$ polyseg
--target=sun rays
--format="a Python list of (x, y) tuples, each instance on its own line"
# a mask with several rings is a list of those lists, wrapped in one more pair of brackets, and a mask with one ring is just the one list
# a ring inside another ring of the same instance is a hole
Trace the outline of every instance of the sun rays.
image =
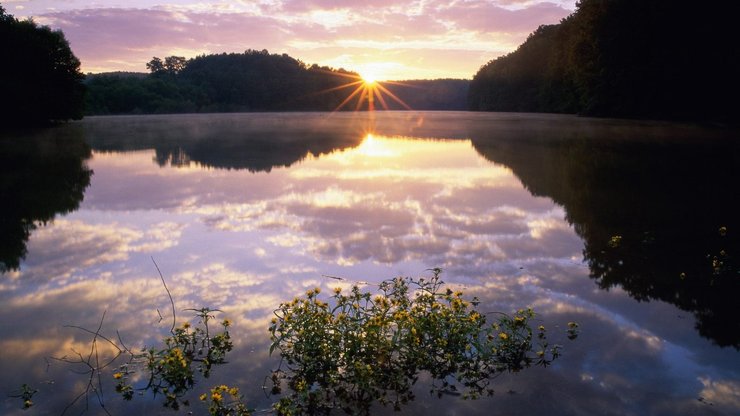
[[(391, 110), (389, 103), (396, 103), (406, 110), (412, 110), (412, 108), (395, 94), (382, 84), (390, 84), (404, 86), (406, 84), (390, 81), (379, 81), (373, 73), (368, 72), (361, 75), (349, 73), (332, 74), (347, 78), (347, 83), (335, 87), (320, 91), (319, 93), (327, 93), (339, 90), (348, 89), (349, 93), (338, 106), (332, 112), (340, 111), (349, 105), (354, 104), (354, 111), (375, 111), (376, 109)], [(380, 108), (376, 108), (376, 102), (380, 104)]]
[(360, 76), (364, 84), (369, 85), (375, 84), (379, 78), (370, 72), (364, 72), (360, 74)]

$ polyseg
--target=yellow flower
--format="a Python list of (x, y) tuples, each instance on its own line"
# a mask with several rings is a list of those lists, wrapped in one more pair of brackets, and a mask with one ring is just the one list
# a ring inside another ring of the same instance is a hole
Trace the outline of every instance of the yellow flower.
[(333, 290), (336, 295), (337, 293), (337, 295), (341, 293), (342, 289), (339, 287), (335, 287)]
[(503, 332), (499, 333), (498, 335), (501, 340), (507, 340), (508, 338), (508, 334), (507, 334)]
[(224, 319), (222, 323), (222, 324), (224, 327), (228, 327), (231, 326), (231, 321), (228, 319)]
[(113, 374), (114, 379), (121, 379), (123, 376), (123, 374), (119, 372)]
[(545, 331), (545, 327), (542, 325), (541, 325), (538, 327), (539, 331)]
[(222, 397), (221, 393), (214, 391), (213, 393), (212, 391), (211, 397), (214, 402), (218, 402), (222, 401)]
[(199, 400), (204, 401), (207, 399), (207, 394), (204, 393), (199, 396)]
[(296, 383), (296, 391), (301, 392), (305, 390), (307, 386), (307, 384), (305, 380), (301, 380)]
[(188, 322), (184, 322), (182, 325), (183, 328), (186, 329), (190, 328), (191, 324)]

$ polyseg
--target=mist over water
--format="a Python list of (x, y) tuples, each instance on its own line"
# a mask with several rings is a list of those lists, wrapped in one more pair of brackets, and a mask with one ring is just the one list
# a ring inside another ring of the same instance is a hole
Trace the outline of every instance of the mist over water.
[[(371, 284), (397, 276), (427, 276), (429, 268), (440, 267), (446, 283), (482, 300), (482, 312), (509, 312), (531, 305), (565, 354), (552, 367), (503, 376), (494, 381), (495, 396), (475, 401), (429, 397), (421, 379), (416, 400), (401, 411), (410, 414), (732, 414), (740, 411), (738, 261), (740, 151), (735, 132), (704, 126), (578, 118), (570, 116), (436, 112), (371, 112), (95, 117), (43, 132), (30, 132), (2, 138), (2, 229), (0, 296), (1, 392), (12, 392), (25, 382), (39, 388), (33, 412), (58, 415), (87, 382), (67, 364), (47, 359), (89, 350), (90, 334), (64, 325), (97, 328), (104, 313), (103, 332), (132, 346), (152, 345), (170, 329), (170, 303), (151, 258), (159, 265), (175, 300), (180, 322), (190, 317), (184, 309), (210, 306), (234, 322), (235, 347), (226, 366), (215, 367), (212, 378), (195, 384), (191, 410), (198, 415), (205, 410), (196, 397), (210, 386), (224, 382), (240, 386), (250, 407), (266, 410), (275, 399), (264, 396), (261, 385), (278, 360), (268, 355), (268, 323), (278, 305), (318, 285), (327, 290), (359, 281)], [(113, 395), (111, 379), (105, 404), (118, 413), (165, 413), (158, 398), (138, 397), (128, 404)], [(583, 330), (577, 341), (567, 342), (564, 323), (577, 320)], [(19, 399), (5, 398), (2, 414), (23, 414)]]

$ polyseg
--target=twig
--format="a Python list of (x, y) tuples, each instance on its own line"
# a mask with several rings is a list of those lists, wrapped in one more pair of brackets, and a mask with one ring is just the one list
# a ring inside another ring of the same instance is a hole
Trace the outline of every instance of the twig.
[[(102, 329), (105, 317), (107, 311), (104, 311), (98, 327), (96, 331), (92, 331), (81, 327), (69, 326), (83, 331), (93, 335), (93, 339), (90, 347), (90, 351), (86, 358), (79, 352), (73, 351), (79, 358), (74, 361), (66, 357), (58, 358), (51, 357), (54, 359), (72, 364), (82, 364), (87, 367), (87, 370), (78, 374), (89, 374), (87, 385), (84, 390), (77, 396), (62, 410), (62, 416), (75, 404), (84, 397), (85, 401), (85, 406), (83, 413), (89, 410), (89, 394), (92, 389), (100, 406), (106, 414), (110, 415), (110, 412), (106, 409), (103, 394), (103, 388), (101, 374), (101, 370), (107, 367), (121, 355), (122, 351), (114, 342), (99, 333)], [(118, 350), (117, 355), (101, 366), (98, 345), (98, 338), (107, 342)], [(97, 376), (97, 389), (95, 383)], [(95, 365), (93, 365), (93, 355)]]
[[(62, 327), (77, 329), (86, 332), (95, 336), (102, 339), (110, 344), (119, 351), (123, 350), (117, 346), (115, 342), (104, 336), (98, 332), (93, 331), (80, 326), (72, 325), (65, 325)], [(119, 339), (120, 341), (120, 337), (119, 335)]]
[(151, 259), (157, 270), (165, 290), (166, 290), (168, 296), (171, 304), (172, 314), (173, 312), (172, 324), (170, 332), (173, 333), (176, 325), (176, 310), (174, 301), (170, 291), (169, 291), (162, 273), (153, 257)]
[(335, 280), (350, 282), (357, 285), (366, 285), (379, 286), (376, 284), (364, 281), (356, 280), (351, 279), (342, 277), (323, 274), (320, 276), (327, 278), (329, 278)]

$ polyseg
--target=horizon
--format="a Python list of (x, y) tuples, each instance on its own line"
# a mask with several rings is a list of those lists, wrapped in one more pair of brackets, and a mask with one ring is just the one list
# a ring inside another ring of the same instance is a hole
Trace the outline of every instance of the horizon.
[(241, 53), (248, 49), (267, 50), (272, 54), (286, 54), (307, 63), (352, 71), (376, 80), (470, 79), (481, 66), (498, 57), (513, 51), (540, 25), (557, 23), (575, 10), (575, 0), (473, 0), (463, 1), (413, 0), (348, 0), (337, 6), (334, 0), (246, 0), (229, 2), (220, 0), (133, 0), (125, 2), (114, 0), (71, 0), (64, 2), (48, 0), (6, 0), (1, 2), (7, 12), (20, 19), (33, 18), (37, 23), (62, 30), (85, 73), (126, 72), (147, 72), (145, 65), (152, 57), (183, 56), (189, 59), (203, 54)]

